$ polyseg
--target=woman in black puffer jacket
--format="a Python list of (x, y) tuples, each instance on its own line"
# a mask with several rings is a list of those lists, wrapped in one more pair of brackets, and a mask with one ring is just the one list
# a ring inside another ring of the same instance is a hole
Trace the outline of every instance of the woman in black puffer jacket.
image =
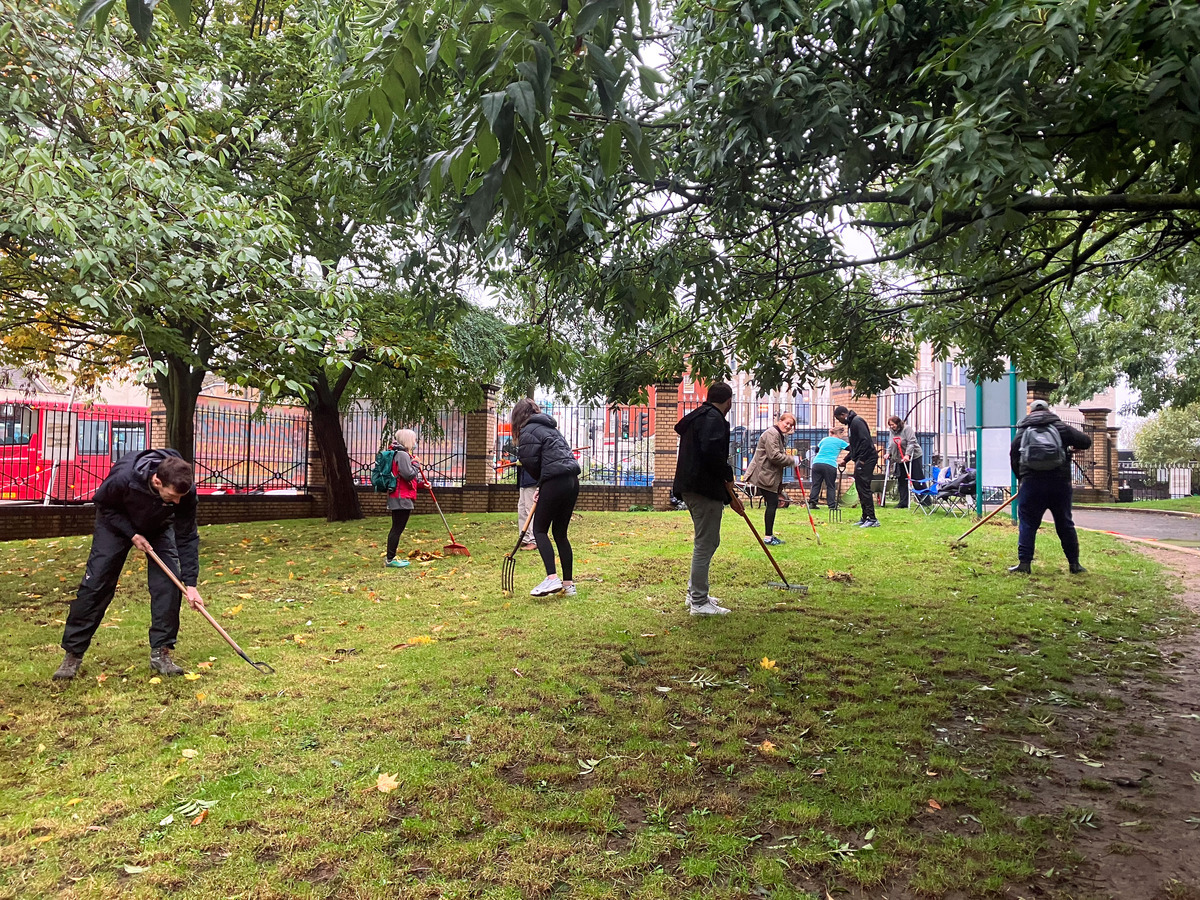
[[(574, 596), (576, 592), (573, 580), (573, 554), (567, 533), (572, 514), (578, 498), (580, 467), (569, 444), (558, 430), (556, 421), (531, 400), (523, 398), (515, 405), (511, 415), (512, 434), (516, 443), (519, 462), (524, 471), (536, 480), (538, 485), (537, 503), (533, 520), (534, 539), (545, 566), (546, 579), (531, 591), (531, 596), (544, 596), (562, 591), (566, 596)], [(562, 567), (561, 579), (556, 570), (554, 552), (550, 539), (551, 531), (557, 548)]]

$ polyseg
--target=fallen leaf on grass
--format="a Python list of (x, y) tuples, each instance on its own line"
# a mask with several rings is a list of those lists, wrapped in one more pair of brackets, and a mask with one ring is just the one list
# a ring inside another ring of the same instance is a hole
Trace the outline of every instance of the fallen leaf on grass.
[(229, 616), (235, 616), (239, 614), (244, 608), (243, 604), (239, 604), (235, 606), (225, 610), (224, 615)]
[(150, 866), (136, 866), (128, 864), (125, 864), (123, 868), (127, 874), (140, 874), (150, 870)]
[(818, 768), (810, 773), (810, 777), (820, 777), (824, 776), (828, 771), (824, 768)]
[(941, 810), (942, 806), (935, 799), (931, 799), (927, 802), (929, 807), (935, 810)]
[(776, 749), (776, 745), (772, 742), (768, 740), (764, 740), (761, 744), (757, 745), (759, 752), (765, 755), (771, 755)]
[(197, 673), (185, 673), (185, 680), (192, 681), (199, 680), (202, 676)]
[(203, 823), (209, 816), (209, 809), (204, 809), (191, 821), (190, 826), (197, 826)]
[(848, 583), (853, 581), (852, 573), (836, 571), (831, 569), (827, 571), (826, 576), (828, 580), (837, 582)]
[[(235, 595), (238, 599), (247, 600), (253, 599), (253, 595), (249, 593), (239, 593)], [(236, 608), (240, 611), (241, 605)]]
[(183, 758), (188, 759), (193, 759), (199, 756), (199, 751), (190, 748), (188, 749), (184, 749), (181, 754)]
[(168, 814), (167, 816), (158, 822), (158, 826), (168, 826), (174, 823), (174, 814)]
[(395, 790), (399, 787), (398, 774), (379, 773), (375, 788), (380, 792), (389, 793)]
[(162, 680), (161, 678), (156, 676), (149, 679), (149, 684), (160, 684)]
[(765, 669), (771, 670), (776, 668), (776, 661), (772, 660), (764, 656), (760, 662), (760, 666)]
[(97, 683), (103, 683), (109, 677), (106, 673), (102, 673), (96, 677)]
[(195, 695), (197, 701), (201, 703), (205, 702), (207, 698), (206, 694), (202, 692), (197, 692)]
[(76, 797), (66, 802), (65, 806), (69, 807), (74, 806), (82, 802), (84, 798), (80, 797)]
[(522, 673), (517, 668), (513, 668), (512, 671), (513, 673), (522, 678), (526, 676)]

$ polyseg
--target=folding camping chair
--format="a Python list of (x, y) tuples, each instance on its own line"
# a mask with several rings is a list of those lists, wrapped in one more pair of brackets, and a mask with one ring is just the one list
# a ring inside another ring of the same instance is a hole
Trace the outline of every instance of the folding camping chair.
[(967, 517), (973, 513), (974, 499), (976, 487), (976, 474), (974, 469), (965, 469), (962, 474), (941, 484), (937, 491), (935, 500), (936, 508), (958, 518)]
[(938, 508), (937, 497), (940, 468), (932, 465), (929, 477), (917, 480), (909, 478), (910, 500), (909, 509), (920, 508), (924, 515), (929, 516)]

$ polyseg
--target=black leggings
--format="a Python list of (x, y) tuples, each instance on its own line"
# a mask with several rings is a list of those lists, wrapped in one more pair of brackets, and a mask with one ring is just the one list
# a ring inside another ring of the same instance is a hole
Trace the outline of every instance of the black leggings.
[(555, 476), (540, 485), (533, 521), (534, 539), (542, 559), (547, 575), (556, 574), (555, 557), (548, 532), (552, 530), (554, 543), (557, 547), (563, 571), (561, 577), (565, 581), (573, 581), (573, 552), (567, 536), (568, 527), (579, 493), (579, 482), (577, 474)]
[(779, 493), (769, 491), (759, 488), (759, 492), (764, 500), (764, 531), (765, 535), (773, 535), (773, 528), (779, 501)]
[(394, 559), (400, 537), (406, 526), (412, 511), (411, 509), (397, 509), (391, 511), (392, 523), (388, 536), (387, 547), (387, 560)]

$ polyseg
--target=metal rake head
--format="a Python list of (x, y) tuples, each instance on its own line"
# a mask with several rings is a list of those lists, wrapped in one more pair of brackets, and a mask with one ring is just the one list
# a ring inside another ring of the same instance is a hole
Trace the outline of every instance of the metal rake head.
[(502, 589), (504, 592), (511, 593), (515, 590), (515, 569), (516, 563), (513, 555), (509, 554), (504, 557), (502, 565), (502, 579), (501, 577)]

